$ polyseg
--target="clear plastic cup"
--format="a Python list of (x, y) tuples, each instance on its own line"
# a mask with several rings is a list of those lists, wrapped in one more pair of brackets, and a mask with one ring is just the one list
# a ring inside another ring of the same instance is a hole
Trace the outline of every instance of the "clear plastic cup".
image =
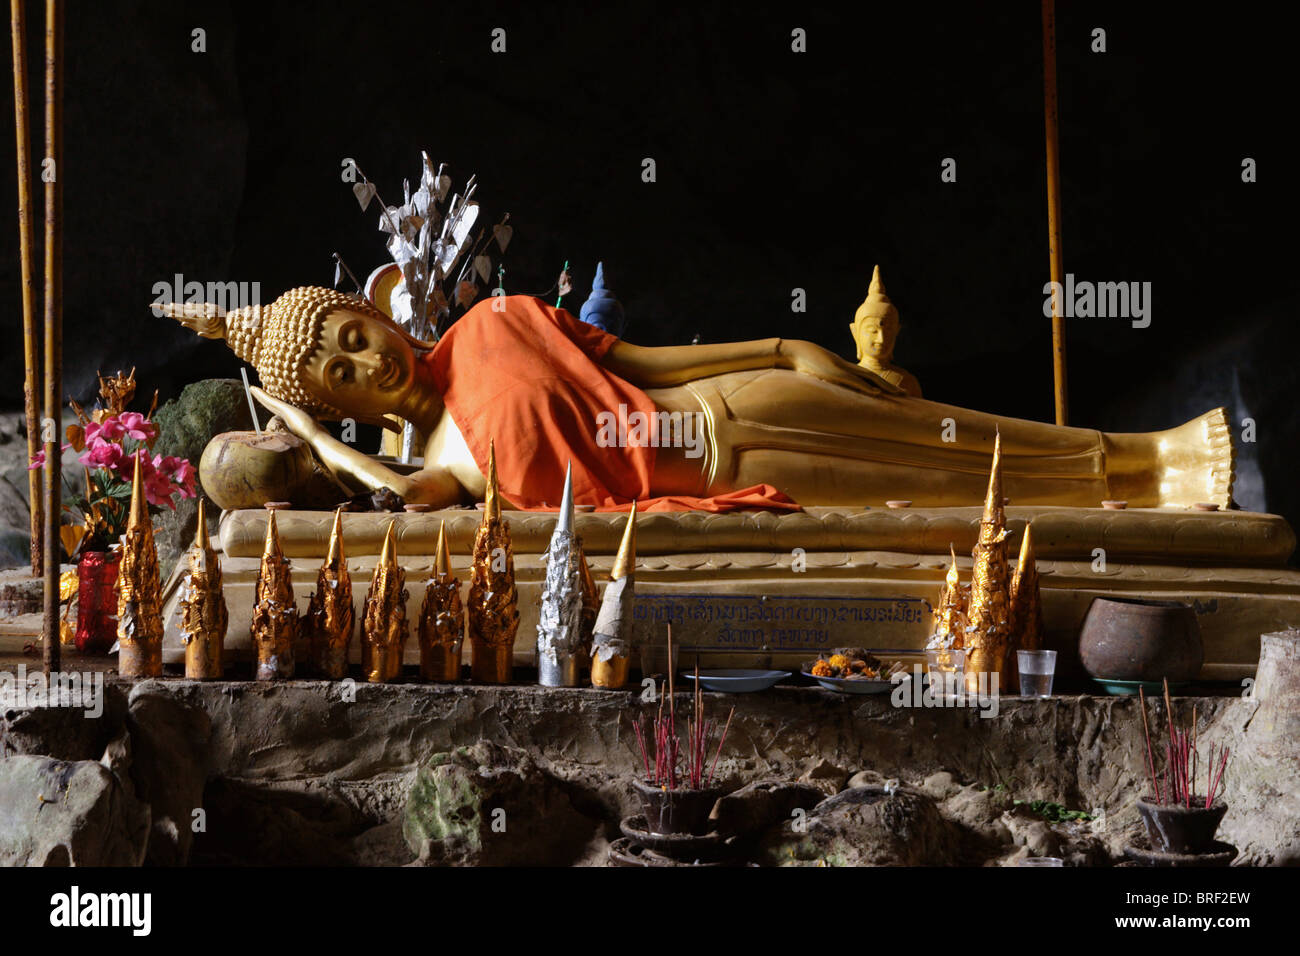
[(927, 663), (931, 693), (937, 697), (949, 697), (957, 695), (963, 687), (964, 677), (965, 649), (933, 649), (927, 649)]
[(1057, 652), (1053, 650), (1018, 650), (1017, 657), (1020, 695), (1028, 697), (1051, 697)]

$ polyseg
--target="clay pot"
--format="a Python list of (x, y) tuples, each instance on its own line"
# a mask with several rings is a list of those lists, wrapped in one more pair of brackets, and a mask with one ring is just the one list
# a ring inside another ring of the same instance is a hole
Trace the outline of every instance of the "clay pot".
[(1079, 638), (1080, 659), (1085, 670), (1094, 678), (1130, 681), (1159, 681), (1166, 677), (1171, 683), (1196, 679), (1203, 661), (1203, 648), (1199, 625), (1192, 607), (1182, 602), (1098, 597), (1092, 602), (1084, 619)]
[(1199, 798), (1193, 795), (1191, 807), (1180, 805), (1157, 805), (1149, 796), (1137, 800), (1137, 809), (1144, 824), (1153, 850), (1177, 854), (1200, 854), (1210, 852), (1215, 844), (1215, 835), (1227, 808), (1221, 801), (1206, 810), (1203, 796)]
[(83, 552), (78, 559), (78, 580), (77, 623), (74, 639), (77, 650), (84, 654), (106, 654), (117, 639), (117, 611), (118, 597), (116, 587), (122, 552), (119, 548), (108, 552)]
[(721, 788), (690, 789), (686, 788), (666, 789), (637, 778), (632, 781), (633, 787), (640, 798), (648, 828), (655, 834), (683, 834), (702, 835), (708, 832), (710, 824), (708, 819), (714, 805), (722, 793)]

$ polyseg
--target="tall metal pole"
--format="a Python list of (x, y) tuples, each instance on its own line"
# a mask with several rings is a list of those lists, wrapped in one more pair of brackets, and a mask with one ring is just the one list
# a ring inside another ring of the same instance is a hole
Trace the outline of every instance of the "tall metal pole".
[(46, 156), (42, 177), (45, 181), (45, 331), (44, 335), (45, 417), (53, 420), (52, 434), (46, 434), (44, 479), (45, 503), (44, 526), (44, 607), (43, 634), (45, 671), (47, 675), (59, 669), (61, 652), (59, 620), (61, 442), (62, 366), (62, 139), (63, 0), (46, 0), (45, 86)]
[[(1055, 0), (1042, 0), (1042, 23), (1044, 70), (1044, 89), (1050, 269), (1051, 281), (1058, 284), (1064, 282), (1061, 247), (1061, 220), (1055, 28)], [(1068, 414), (1065, 331), (1061, 295), (1052, 295), (1052, 340), (1056, 425), (1066, 425)]]
[[(35, 325), (35, 286), (32, 249), (33, 214), (31, 203), (31, 181), (26, 44), (25, 0), (11, 0), (11, 31), (13, 58), (19, 229), (25, 371), (24, 386), (24, 405), (29, 459), (35, 456), (41, 448), (38, 395), (40, 374), (38, 350), (38, 335)], [(28, 471), (29, 486), (31, 571), (34, 577), (41, 577), (43, 568), (42, 519), (43, 510), (41, 472)]]

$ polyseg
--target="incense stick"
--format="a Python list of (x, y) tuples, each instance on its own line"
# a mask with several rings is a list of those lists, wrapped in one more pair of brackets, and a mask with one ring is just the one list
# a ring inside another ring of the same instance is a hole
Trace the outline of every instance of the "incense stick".
[(1155, 773), (1154, 759), (1145, 704), (1145, 699), (1143, 688), (1139, 685), (1139, 696), (1146, 743), (1146, 758), (1147, 768), (1156, 804), (1162, 803), (1158, 779)]
[[(35, 283), (33, 273), (33, 212), (31, 202), (31, 183), (25, 10), (26, 0), (11, 0), (11, 34), (13, 54), (14, 94), (22, 307), (25, 370), (24, 405), (29, 460), (34, 459), (41, 449), (38, 397), (41, 377), (38, 351), (39, 335), (35, 325)], [(43, 577), (44, 555), (42, 544), (44, 503), (42, 498), (41, 471), (33, 469), (28, 472), (30, 519), (31, 570), (34, 577)]]
[(246, 368), (240, 367), (241, 375), (243, 382), (244, 388), (256, 434), (260, 437), (262, 433), (258, 419), (255, 402), (251, 393), (251, 389)]
[(56, 173), (44, 182), (45, 216), (44, 245), (44, 418), (53, 422), (53, 434), (42, 434), (45, 444), (43, 537), (44, 563), (43, 639), (45, 677), (59, 670), (61, 654), (59, 590), (61, 541), (59, 528), (62, 505), (60, 490), (62, 462), (63, 312), (63, 118), (64, 36), (64, 0), (46, 0), (45, 99), (45, 159)]

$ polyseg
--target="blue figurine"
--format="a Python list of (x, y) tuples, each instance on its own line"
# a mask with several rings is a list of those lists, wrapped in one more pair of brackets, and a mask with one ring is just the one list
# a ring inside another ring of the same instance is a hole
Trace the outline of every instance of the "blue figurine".
[(602, 330), (621, 337), (625, 324), (625, 314), (622, 306), (611, 292), (606, 289), (603, 271), (603, 263), (598, 263), (590, 295), (580, 310), (580, 319)]

